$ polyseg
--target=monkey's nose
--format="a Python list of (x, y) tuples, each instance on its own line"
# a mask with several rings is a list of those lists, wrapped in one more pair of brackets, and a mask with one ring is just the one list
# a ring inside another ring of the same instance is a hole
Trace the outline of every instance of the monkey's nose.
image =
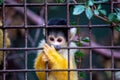
[(53, 45), (57, 51), (60, 50), (61, 46), (57, 45)]

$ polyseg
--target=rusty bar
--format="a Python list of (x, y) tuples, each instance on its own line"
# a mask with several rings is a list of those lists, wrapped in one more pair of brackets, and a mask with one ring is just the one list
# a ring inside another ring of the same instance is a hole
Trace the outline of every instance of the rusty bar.
[(114, 68), (116, 69), (110, 68), (92, 68), (94, 69), (86, 68), (85, 69), (83, 68), (79, 69), (51, 69), (53, 70), (49, 69), (45, 70), (47, 69), (39, 70), (31, 69), (25, 70), (27, 69), (21, 69), (13, 70), (15, 69), (11, 70), (0, 70), (0, 73), (5, 73), (18, 72), (33, 72), (38, 71), (43, 72), (47, 71), (45, 72), (56, 71), (85, 71), (89, 72), (94, 71), (120, 71), (120, 68)]
[[(48, 25), (48, 13), (47, 15), (48, 11), (48, 7), (47, 3), (48, 5), (47, 0), (44, 0), (45, 8), (44, 6), (45, 10), (45, 40), (47, 43), (46, 39), (47, 41), (48, 34), (46, 33), (48, 33), (46, 29)], [(48, 80), (48, 71), (46, 71), (46, 80)], [(48, 62), (46, 62), (46, 70), (48, 70)]]
[[(8, 2), (10, 3), (4, 5), (7, 7), (24, 7), (24, 4), (20, 3), (14, 3)], [(36, 3), (26, 3), (27, 8), (28, 7), (34, 6), (38, 7), (36, 6), (40, 7), (38, 6), (44, 6), (44, 4)]]
[[(113, 68), (115, 67), (114, 64), (115, 66), (114, 59), (114, 52), (112, 48), (111, 51), (111, 59), (112, 57), (111, 64), (111, 68), (115, 69)], [(112, 31), (111, 38), (111, 46), (114, 46), (114, 29), (115, 28), (111, 27), (111, 33)], [(111, 0), (110, 1), (110, 7), (111, 5), (110, 10), (112, 14), (113, 12), (113, 2), (115, 1)], [(111, 71), (112, 73), (111, 72), (112, 76), (111, 74), (111, 80), (115, 80), (114, 72), (115, 73), (114, 71)], [(111, 25), (113, 25), (112, 23)]]
[[(5, 15), (6, 17), (5, 12), (5, 7), (4, 3), (5, 5), (4, 1), (5, 0), (3, 0), (2, 9), (2, 27), (5, 29), (1, 29), (3, 30), (3, 47), (5, 50), (6, 46), (6, 33), (5, 26), (4, 25), (6, 24), (5, 19), (6, 18)], [(3, 52), (3, 71), (7, 70), (6, 69), (6, 54), (4, 50)], [(6, 73), (3, 73), (3, 80), (6, 80)]]
[[(92, 37), (92, 31), (91, 27), (91, 23), (90, 19), (88, 23), (89, 31), (89, 38), (90, 40), (89, 45), (91, 48), (92, 45), (92, 41), (91, 43)], [(92, 50), (90, 48), (90, 53), (89, 57), (90, 61), (89, 59), (90, 66), (90, 69), (92, 69)], [(90, 80), (92, 80), (92, 71), (90, 71)]]
[[(8, 29), (17, 29), (15, 28), (20, 29), (25, 29), (24, 25), (13, 25), (11, 26), (5, 25), (5, 28)], [(113, 26), (108, 25), (104, 24), (106, 25), (102, 24), (100, 25), (91, 25), (91, 28), (110, 28), (115, 26)], [(41, 26), (43, 25), (27, 25), (27, 28), (45, 28), (45, 25)], [(67, 28), (88, 28), (88, 25), (76, 25), (74, 26), (70, 26)], [(47, 29), (47, 27), (52, 28), (56, 26), (58, 26), (55, 28), (67, 27), (64, 25), (55, 25), (51, 26), (46, 26)], [(1, 26), (0, 29), (3, 29)]]
[[(67, 26), (68, 28), (70, 24), (69, 21), (70, 23), (70, 19), (69, 6), (69, 0), (67, 0), (67, 5), (63, 7), (66, 7), (67, 6), (66, 12), (67, 20)], [(69, 72), (70, 66), (70, 49), (68, 49), (68, 80), (70, 80), (70, 70)], [(70, 27), (67, 32), (68, 32), (68, 38), (67, 36), (68, 39), (68, 43), (67, 48), (69, 46), (70, 42)]]
[[(63, 47), (59, 49), (120, 49), (120, 46), (91, 46), (93, 47), (87, 46), (83, 46), (85, 47)], [(16, 51), (19, 50), (17, 51), (27, 50), (25, 51), (32, 50), (38, 50), (43, 48), (0, 48), (0, 51), (10, 51), (14, 50)]]
[[(27, 42), (28, 44), (27, 36), (28, 38), (27, 32), (28, 34), (27, 30), (28, 32), (27, 25), (27, 13), (26, 0), (24, 0), (24, 4), (23, 2), (24, 6), (24, 21), (25, 33), (25, 48), (27, 48)], [(25, 76), (25, 80), (28, 80), (28, 74), (27, 70), (28, 66), (27, 67), (28, 61), (27, 63), (28, 57), (28, 55), (26, 54), (28, 54), (26, 50), (24, 55), (25, 57), (25, 71), (26, 69)]]
[[(22, 3), (12, 3), (16, 1), (13, 1), (5, 0), (5, 6), (10, 7), (15, 7), (13, 6), (18, 7), (24, 7), (24, 4)], [(48, 6), (66, 6), (67, 3), (47, 3)], [(26, 6), (44, 6), (45, 3), (26, 3)], [(69, 3), (69, 5), (76, 5), (74, 4), (78, 5), (81, 4), (79, 5), (84, 5), (86, 3)], [(98, 3), (104, 4), (108, 4), (109, 6), (110, 2), (105, 2), (107, 3), (102, 2), (104, 3), (100, 2), (96, 1), (98, 2), (95, 2), (95, 4), (100, 4)], [(120, 2), (112, 2), (115, 4), (119, 4)], [(1, 5), (0, 4), (0, 6), (1, 6)]]
[[(24, 4), (22, 3), (12, 3), (16, 1), (12, 1), (10, 2), (9, 0), (5, 0), (5, 6), (24, 6)], [(51, 3), (47, 3), (48, 6), (66, 6), (67, 3)], [(36, 6), (44, 6), (45, 3), (26, 3), (26, 6), (33, 6), (31, 5)], [(99, 1), (100, 2), (97, 1), (93, 3), (97, 4), (101, 4), (99, 3), (104, 4), (110, 4), (110, 2), (106, 2), (106, 3)], [(68, 3), (70, 5), (76, 5), (74, 4), (79, 5), (79, 4), (82, 5), (80, 4), (84, 5), (86, 3)], [(120, 2), (113, 2), (116, 3), (120, 3)]]

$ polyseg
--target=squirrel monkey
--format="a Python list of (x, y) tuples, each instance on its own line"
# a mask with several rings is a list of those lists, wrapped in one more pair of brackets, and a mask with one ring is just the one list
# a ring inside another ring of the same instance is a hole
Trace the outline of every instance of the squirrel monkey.
[[(1, 28), (0, 31), (0, 48), (3, 48), (3, 32)], [(10, 39), (8, 38), (8, 34), (6, 34), (6, 47), (9, 47), (10, 45)], [(2, 64), (3, 56), (3, 51), (0, 51), (0, 66)], [(0, 26), (2, 26), (1, 20), (0, 22)]]
[[(62, 47), (67, 47), (68, 43), (66, 42), (68, 41), (67, 38), (68, 34), (67, 32), (67, 28), (48, 28), (47, 30), (48, 34), (46, 35), (48, 35), (46, 43), (45, 44), (45, 40), (42, 40), (39, 45), (39, 47), (43, 47), (43, 50), (39, 50), (37, 56), (35, 60), (34, 67), (37, 71), (38, 70), (46, 69), (46, 65), (45, 67), (46, 62), (48, 62), (48, 69), (55, 70), (53, 69), (58, 69), (58, 70), (62, 69), (66, 69), (66, 71), (52, 71), (48, 72), (48, 80), (68, 80), (68, 70), (67, 72), (68, 66), (68, 50), (66, 49), (58, 49)], [(70, 69), (76, 69), (76, 66), (74, 54), (77, 50), (75, 49), (70, 49)], [(58, 19), (51, 19), (48, 24), (49, 25), (66, 25), (66, 20), (57, 18)], [(78, 80), (78, 75), (76, 71), (70, 71), (70, 80)], [(47, 80), (45, 79), (46, 77), (46, 72), (36, 72), (37, 76), (38, 76), (39, 80)], [(70, 42), (70, 47), (77, 47), (75, 43), (74, 42)], [(75, 30), (76, 29), (72, 29), (69, 31), (74, 33), (72, 35), (74, 34), (75, 35)], [(72, 30), (73, 30), (74, 30), (73, 32)]]

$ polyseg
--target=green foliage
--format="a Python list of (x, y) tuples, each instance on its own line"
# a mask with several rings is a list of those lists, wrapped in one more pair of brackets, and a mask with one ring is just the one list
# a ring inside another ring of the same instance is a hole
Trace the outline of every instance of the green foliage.
[(88, 0), (86, 4), (88, 5), (86, 6), (93, 6), (94, 4), (94, 0)]
[(81, 5), (76, 5), (73, 11), (73, 15), (79, 15), (85, 10), (85, 6)]
[(108, 2), (110, 0), (100, 0), (103, 2)]
[(120, 26), (116, 26), (115, 29), (116, 31), (120, 32)]
[(97, 10), (94, 10), (94, 14), (98, 16), (99, 14), (99, 10), (95, 9)]
[[(76, 5), (73, 10), (73, 15), (79, 15), (85, 11), (86, 17), (90, 20), (93, 16), (93, 14), (97, 15), (97, 16), (101, 14), (103, 15), (107, 15), (106, 10), (102, 9), (102, 7), (100, 3), (96, 9), (90, 8), (94, 6), (95, 1), (93, 0), (89, 0), (85, 2), (85, 5)], [(107, 0), (102, 0), (102, 2), (105, 2), (109, 0)]]
[(116, 17), (117, 19), (116, 13), (110, 13), (108, 17), (108, 20), (111, 22), (116, 22)]
[(76, 22), (71, 22), (69, 23), (73, 26), (77, 24)]
[(78, 42), (75, 44), (78, 46), (83, 46), (82, 43)]
[(97, 3), (97, 1), (91, 0), (85, 0), (85, 5), (75, 5), (75, 7), (73, 9), (73, 15), (79, 15), (83, 13), (84, 11), (86, 16), (89, 20), (95, 15), (97, 16), (101, 16), (103, 20), (104, 18), (108, 21), (105, 22), (114, 23), (114, 25), (115, 27), (116, 25), (115, 30), (120, 31), (120, 23), (119, 25), (120, 21), (120, 9), (118, 8), (115, 9), (115, 12), (108, 14), (108, 17), (106, 16), (107, 14), (106, 10), (102, 9), (102, 7), (101, 3), (107, 2), (110, 0), (104, 0), (98, 1), (98, 5), (98, 6), (94, 4)]
[(81, 78), (85, 78), (86, 76), (87, 75), (83, 72), (79, 72), (79, 74)]
[(76, 56), (80, 57), (84, 57), (85, 55), (85, 54), (79, 51), (77, 51), (76, 54)]
[(92, 18), (93, 14), (92, 9), (89, 7), (87, 7), (85, 11), (85, 13), (88, 19), (90, 20)]
[(118, 23), (120, 22), (120, 10), (118, 9), (116, 9), (116, 12), (112, 13), (109, 14), (108, 17), (109, 22), (113, 22)]
[(102, 7), (100, 3), (97, 8), (97, 10), (100, 10)]
[(90, 42), (89, 37), (86, 37), (81, 40), (84, 42)]
[(93, 10), (94, 14), (98, 16), (99, 15), (101, 14), (105, 16), (106, 14), (107, 16), (107, 14), (106, 10), (102, 9), (102, 7), (100, 3), (97, 8), (98, 9)]
[(107, 15), (106, 11), (102, 9), (98, 11), (103, 15)]
[(90, 7), (86, 7), (82, 5), (76, 5), (73, 11), (73, 15), (79, 15), (85, 11), (85, 13), (88, 19), (91, 19), (93, 15), (92, 9)]

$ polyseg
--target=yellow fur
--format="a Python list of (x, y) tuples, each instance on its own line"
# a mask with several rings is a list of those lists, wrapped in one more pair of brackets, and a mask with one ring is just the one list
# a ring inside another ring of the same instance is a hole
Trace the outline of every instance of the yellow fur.
[[(0, 28), (0, 48), (3, 48), (3, 32)], [(6, 47), (9, 47), (10, 45), (10, 38), (9, 40), (7, 33), (6, 36), (7, 37), (6, 40)], [(3, 51), (0, 51), (0, 65), (3, 59)]]
[[(34, 68), (37, 70), (41, 70), (45, 69), (45, 67), (46, 59), (42, 57), (44, 57), (46, 56), (46, 57), (48, 60), (48, 68), (52, 70), (56, 69), (60, 69), (58, 70), (63, 69), (68, 69), (68, 62), (67, 57), (68, 57), (67, 53), (66, 56), (64, 55), (65, 56), (64, 58), (62, 54), (57, 52), (54, 48), (55, 47), (51, 47), (46, 44), (45, 44), (43, 48), (44, 48), (42, 52), (39, 54), (37, 56), (35, 60)], [(48, 73), (48, 80), (68, 80), (68, 71), (52, 71)], [(45, 77), (46, 73), (44, 72), (36, 72), (37, 76), (38, 76), (39, 80), (45, 80)], [(77, 72), (71, 71), (70, 74), (70, 80), (78, 80), (77, 76)], [(70, 56), (70, 69), (75, 69), (76, 67), (74, 65), (74, 61), (72, 60), (75, 60), (71, 58), (74, 56)]]

